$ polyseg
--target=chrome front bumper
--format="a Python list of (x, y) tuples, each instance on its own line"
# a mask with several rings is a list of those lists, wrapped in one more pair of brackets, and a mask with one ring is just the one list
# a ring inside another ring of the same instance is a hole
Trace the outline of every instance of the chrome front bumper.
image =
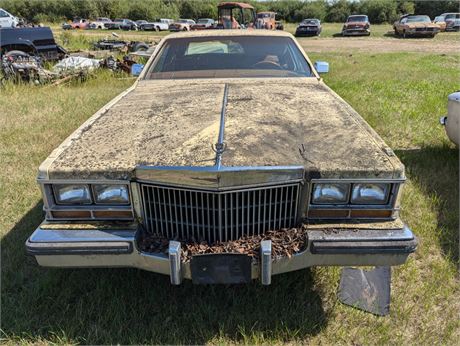
[[(26, 242), (27, 253), (35, 257), (39, 265), (49, 267), (132, 267), (159, 273), (169, 275), (173, 284), (178, 284), (184, 279), (192, 279), (190, 262), (180, 262), (180, 245), (174, 241), (170, 241), (169, 254), (159, 253), (147, 253), (138, 251), (136, 237), (139, 231), (135, 228), (110, 230), (106, 229), (49, 229), (40, 225)], [(306, 250), (291, 256), (270, 260), (270, 244), (261, 242), (261, 263), (252, 262), (251, 273), (252, 279), (260, 279), (263, 284), (269, 284), (272, 275), (314, 266), (390, 266), (403, 264), (410, 253), (415, 251), (417, 244), (416, 238), (408, 227), (404, 225), (403, 229), (391, 230), (373, 229), (351, 230), (307, 230), (308, 244)]]

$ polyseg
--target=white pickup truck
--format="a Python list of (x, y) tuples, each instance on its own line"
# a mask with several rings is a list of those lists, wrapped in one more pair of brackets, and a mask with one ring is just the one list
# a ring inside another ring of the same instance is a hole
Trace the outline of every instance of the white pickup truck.
[(15, 27), (19, 24), (19, 18), (16, 17), (11, 14), (5, 10), (1, 8), (0, 9), (0, 28), (4, 28)]

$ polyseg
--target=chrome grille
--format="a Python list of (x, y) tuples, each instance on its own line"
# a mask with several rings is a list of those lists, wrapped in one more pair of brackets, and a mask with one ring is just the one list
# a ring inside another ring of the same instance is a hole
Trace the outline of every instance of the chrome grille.
[(176, 239), (212, 242), (234, 240), (246, 236), (262, 234), (271, 229), (280, 229), (294, 226), (297, 218), (297, 208), (299, 189), (299, 183), (219, 192), (145, 184), (141, 185), (145, 222), (145, 226), (149, 232), (160, 234), (170, 239)]

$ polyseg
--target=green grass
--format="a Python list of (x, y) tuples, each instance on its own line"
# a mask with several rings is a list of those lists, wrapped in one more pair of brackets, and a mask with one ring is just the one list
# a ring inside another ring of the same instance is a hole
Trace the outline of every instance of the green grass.
[[(156, 32), (152, 31), (127, 31), (117, 30), (113, 31), (109, 30), (62, 30), (61, 26), (56, 24), (50, 24), (54, 34), (59, 43), (63, 45), (70, 50), (79, 50), (88, 49), (92, 42), (96, 41), (103, 38), (114, 38), (110, 35), (114, 32), (120, 35), (120, 39), (129, 40), (136, 40), (140, 41), (157, 42), (163, 37), (171, 33), (167, 31)], [(391, 24), (376, 24), (371, 27), (372, 33), (370, 37), (363, 37), (370, 40), (377, 38), (396, 39), (393, 34), (393, 29)], [(343, 24), (339, 23), (323, 23), (321, 37), (311, 37), (303, 40), (320, 40), (323, 38), (341, 37), (340, 33), (342, 28)], [(460, 33), (454, 32), (441, 32), (437, 36), (431, 40), (435, 42), (441, 41), (447, 43), (460, 42)], [(287, 23), (284, 30), (294, 34), (297, 24)], [(416, 38), (407, 39), (407, 41), (420, 40)], [(346, 39), (354, 39), (350, 37)]]
[(132, 269), (50, 269), (37, 267), (24, 253), (24, 242), (43, 218), (41, 199), (35, 180), (38, 165), (70, 133), (107, 101), (131, 84), (132, 80), (114, 78), (106, 70), (84, 83), (77, 82), (57, 87), (8, 86), (0, 92), (0, 156), (3, 168), (0, 174), (1, 279), (2, 332), (4, 343), (167, 344), (281, 343), (344, 344), (456, 344), (459, 339), (460, 283), (457, 276), (459, 211), (459, 152), (448, 140), (438, 121), (440, 115), (446, 114), (447, 95), (459, 87), (458, 56), (413, 53), (353, 54), (312, 54), (312, 60), (327, 60), (332, 67), (325, 81), (357, 109), (393, 148), (406, 165), (408, 178), (402, 203), (402, 216), (419, 238), (419, 247), (404, 266), (393, 268), (391, 316), (381, 318), (338, 304), (336, 294), (340, 269), (323, 267), (275, 276), (271, 286), (263, 287), (256, 283), (241, 287), (195, 286), (188, 281), (178, 287), (170, 286), (169, 277)]

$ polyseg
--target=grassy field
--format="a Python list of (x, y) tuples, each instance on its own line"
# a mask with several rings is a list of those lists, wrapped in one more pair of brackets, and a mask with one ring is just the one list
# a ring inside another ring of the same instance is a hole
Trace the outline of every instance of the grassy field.
[[(114, 31), (104, 30), (62, 30), (61, 26), (57, 24), (48, 24), (53, 30), (56, 39), (62, 44), (71, 50), (87, 49), (90, 44), (98, 39), (107, 38), (114, 38), (110, 35), (114, 32), (118, 34), (122, 39), (129, 40), (137, 40), (153, 42), (157, 42), (163, 37), (171, 33), (167, 31), (156, 32), (152, 31), (124, 31), (118, 30)], [(372, 25), (372, 35), (369, 37), (364, 37), (364, 39), (384, 38), (391, 39), (399, 39), (394, 36), (392, 25), (386, 24)], [(321, 35), (320, 37), (309, 37), (310, 40), (317, 40), (323, 38), (341, 37), (340, 33), (343, 24), (339, 23), (324, 23)], [(460, 41), (460, 34), (455, 32), (444, 32), (435, 36), (432, 40), (435, 42), (441, 41), (445, 42)], [(294, 34), (297, 24), (287, 23), (285, 26), (285, 30)], [(354, 39), (352, 36), (346, 39)]]
[(275, 276), (271, 286), (263, 287), (256, 283), (240, 287), (202, 287), (186, 282), (181, 287), (171, 287), (168, 277), (132, 269), (86, 269), (64, 270), (40, 268), (24, 255), (24, 242), (43, 218), (41, 199), (35, 180), (38, 165), (59, 143), (104, 103), (131, 84), (131, 80), (102, 71), (83, 84), (77, 82), (57, 87), (8, 86), (0, 91), (0, 156), (3, 168), (0, 174), (1, 279), (2, 335), (3, 343), (166, 344), (282, 343), (341, 344), (456, 344), (460, 338), (460, 284), (457, 273), (459, 213), (459, 152), (448, 140), (438, 121), (439, 116), (446, 114), (447, 94), (459, 89), (459, 55), (408, 53), (357, 53), (352, 55), (335, 53), (312, 54), (312, 60), (327, 60), (331, 67), (325, 81), (357, 109), (396, 152), (406, 166), (408, 178), (402, 203), (402, 216), (419, 238), (419, 246), (406, 265), (393, 268), (391, 316), (381, 318), (338, 304), (336, 294), (340, 268), (317, 268)]

